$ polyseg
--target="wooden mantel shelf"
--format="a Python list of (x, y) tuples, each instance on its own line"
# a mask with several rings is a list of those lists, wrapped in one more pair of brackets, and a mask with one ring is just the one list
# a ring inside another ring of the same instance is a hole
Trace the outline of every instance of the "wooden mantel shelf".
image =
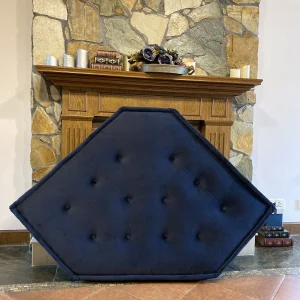
[(148, 94), (160, 96), (199, 97), (229, 97), (239, 95), (261, 84), (262, 79), (245, 79), (222, 77), (192, 76), (184, 76), (168, 74), (149, 74), (141, 72), (109, 71), (103, 70), (72, 68), (56, 67), (41, 65), (37, 65), (35, 69), (55, 85), (70, 88), (97, 89), (98, 91), (117, 94)]
[(226, 157), (230, 157), (230, 143), (231, 127), (233, 123), (232, 116), (232, 105), (233, 97), (241, 94), (261, 84), (262, 80), (258, 79), (240, 79), (224, 77), (184, 76), (168, 74), (149, 74), (141, 72), (131, 72), (73, 68), (56, 67), (40, 65), (36, 66), (37, 71), (56, 86), (62, 87), (62, 157), (66, 156), (85, 140), (89, 134), (107, 118), (111, 116), (122, 106), (168, 108), (173, 108), (177, 110), (188, 120)]

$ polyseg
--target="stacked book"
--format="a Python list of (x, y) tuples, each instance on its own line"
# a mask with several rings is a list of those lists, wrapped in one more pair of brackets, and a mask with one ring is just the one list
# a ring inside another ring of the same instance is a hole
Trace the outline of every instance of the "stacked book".
[(293, 246), (293, 240), (290, 236), (290, 232), (286, 230), (285, 230), (283, 226), (263, 226), (256, 237), (256, 242), (262, 246), (267, 247), (288, 247)]
[(290, 232), (284, 229), (283, 225), (282, 224), (282, 214), (278, 214), (277, 213), (270, 215), (270, 216), (261, 229), (256, 237), (256, 242), (262, 246), (265, 247), (289, 247), (293, 246), (293, 239), (290, 238)]
[(91, 64), (91, 68), (95, 69), (108, 70), (116, 70), (120, 71), (124, 68), (121, 64), (121, 54), (115, 51), (110, 51), (98, 50), (97, 52), (97, 56), (95, 56), (94, 61), (95, 62)]

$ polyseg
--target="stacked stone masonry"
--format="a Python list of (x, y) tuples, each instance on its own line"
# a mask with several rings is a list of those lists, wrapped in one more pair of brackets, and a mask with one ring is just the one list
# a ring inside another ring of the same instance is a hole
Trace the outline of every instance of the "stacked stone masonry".
[[(34, 65), (39, 64), (44, 64), (46, 55), (50, 54), (56, 56), (62, 64), (62, 57), (65, 52), (74, 55), (78, 49), (83, 48), (89, 51), (91, 60), (97, 49), (117, 50), (123, 54), (130, 54), (140, 49), (148, 43), (155, 43), (170, 48), (176, 48), (186, 61), (193, 59), (197, 62), (196, 74), (203, 76), (211, 75), (228, 76), (230, 68), (239, 68), (247, 64), (251, 65), (251, 78), (257, 78), (258, 48), (258, 40), (259, 0), (113, 0), (108, 1), (98, 0), (33, 0), (33, 52), (32, 97), (31, 101), (32, 115), (32, 140), (31, 163), (33, 171), (33, 183), (37, 182), (53, 168), (61, 158), (60, 150), (61, 124), (60, 118), (61, 110), (61, 90), (45, 80), (36, 71)], [(253, 122), (253, 107), (256, 101), (254, 92), (248, 92), (235, 98), (233, 108), (234, 124), (232, 128), (231, 161), (241, 173), (251, 180), (252, 176), (252, 162), (250, 158), (252, 152)]]

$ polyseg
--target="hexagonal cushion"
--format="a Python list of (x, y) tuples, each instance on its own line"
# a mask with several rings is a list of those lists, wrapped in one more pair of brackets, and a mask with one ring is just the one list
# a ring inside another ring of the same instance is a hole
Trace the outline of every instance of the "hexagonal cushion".
[(76, 280), (196, 280), (217, 277), (261, 227), (274, 208), (272, 204), (246, 179), (197, 131), (174, 109), (121, 108), (73, 152), (60, 163), (51, 172), (10, 207), (12, 211), (32, 234), (64, 269)]

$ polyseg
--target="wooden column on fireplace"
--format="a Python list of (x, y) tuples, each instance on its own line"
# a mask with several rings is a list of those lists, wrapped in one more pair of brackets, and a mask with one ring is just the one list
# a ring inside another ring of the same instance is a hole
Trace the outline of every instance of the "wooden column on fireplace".
[(37, 66), (37, 70), (55, 85), (62, 87), (62, 156), (64, 157), (76, 148), (93, 131), (93, 120), (98, 117), (109, 117), (121, 106), (155, 107), (166, 108), (175, 108), (203, 134), (225, 157), (229, 158), (230, 152), (230, 137), (232, 122), (232, 97), (239, 95), (262, 83), (261, 79), (241, 79), (222, 77), (182, 76), (167, 74), (149, 74), (138, 72), (129, 72), (71, 68), (43, 66)]

